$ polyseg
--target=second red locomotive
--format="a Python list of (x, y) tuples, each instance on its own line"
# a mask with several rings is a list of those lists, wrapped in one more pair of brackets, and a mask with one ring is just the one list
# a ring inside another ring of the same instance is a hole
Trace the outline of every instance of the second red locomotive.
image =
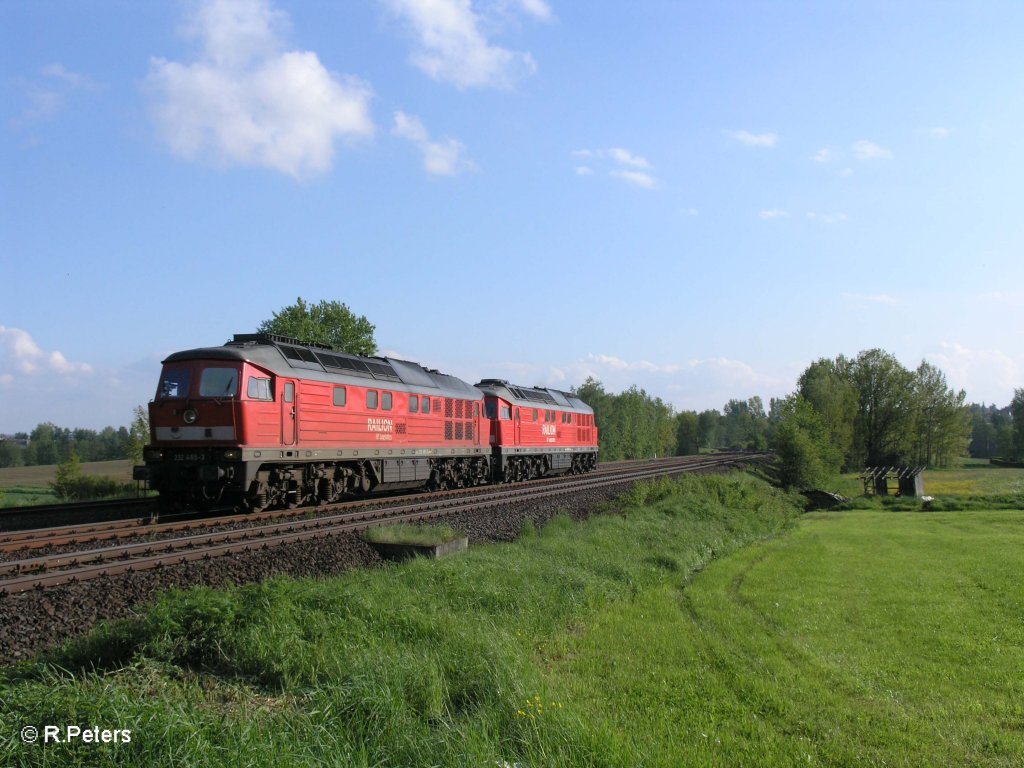
[(145, 467), (136, 467), (136, 477), (160, 492), (162, 508), (254, 510), (330, 502), (344, 497), (385, 490), (461, 487), (594, 469), (597, 457), (597, 430), (590, 406), (559, 390), (511, 385), (504, 380), (486, 379), (475, 386), (412, 362), (389, 358), (355, 356), (269, 334), (238, 334), (223, 346), (177, 352), (165, 359), (156, 398), (150, 403), (151, 444), (145, 450)]

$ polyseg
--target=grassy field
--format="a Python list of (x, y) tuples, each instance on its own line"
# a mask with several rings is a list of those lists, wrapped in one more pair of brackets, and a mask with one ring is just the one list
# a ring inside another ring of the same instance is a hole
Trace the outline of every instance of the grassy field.
[[(816, 513), (799, 518), (790, 498), (739, 474), (641, 485), (618, 509), (578, 526), (563, 518), (511, 545), (480, 547), (452, 560), (422, 561), (325, 580), (281, 580), (222, 592), (200, 589), (168, 596), (137, 619), (113, 625), (49, 658), (0, 672), (0, 765), (144, 765), (563, 766), (1016, 766), (1024, 763), (1024, 515), (1021, 511)], [(131, 744), (24, 746), (17, 736), (23, 725), (76, 724), (132, 730)]]
[[(57, 465), (0, 468), (0, 507), (7, 507), (37, 504), (49, 504), (56, 503), (60, 500), (51, 492), (50, 485), (56, 477)], [(88, 476), (107, 477), (123, 482), (131, 482), (133, 461), (128, 460), (114, 460), (116, 461), (86, 462), (81, 464), (83, 474)]]
[(605, 609), (584, 634), (563, 636), (549, 651), (548, 686), (555, 696), (585, 708), (597, 734), (605, 734), (610, 765), (759, 765), (1016, 766), (1024, 764), (1024, 559), (1024, 517), (1020, 512), (903, 514), (859, 512), (808, 515), (791, 535), (745, 549), (713, 564), (684, 590), (670, 583), (646, 592), (632, 604)]
[[(925, 494), (938, 497), (943, 496), (995, 496), (1009, 494), (1024, 494), (1024, 469), (996, 467), (989, 464), (987, 460), (967, 459), (961, 464), (951, 468), (925, 470), (923, 476)], [(863, 481), (859, 479), (857, 472), (843, 476), (837, 489), (839, 493), (852, 498), (863, 495)]]

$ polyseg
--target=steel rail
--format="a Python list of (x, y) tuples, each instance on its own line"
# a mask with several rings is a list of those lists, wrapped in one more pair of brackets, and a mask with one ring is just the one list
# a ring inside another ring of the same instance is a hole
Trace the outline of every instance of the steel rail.
[[(344, 501), (332, 504), (220, 516), (194, 517), (174, 522), (163, 523), (147, 517), (76, 525), (55, 526), (0, 533), (0, 552), (11, 552), (72, 544), (81, 544), (122, 539), (144, 535), (158, 535), (240, 523), (250, 523), (322, 513), (326, 511), (392, 503), (396, 496), (377, 496), (370, 498)], [(642, 460), (623, 462), (617, 467), (606, 467), (587, 474), (587, 478), (598, 478), (634, 466), (649, 465), (653, 461), (658, 461), (658, 466), (689, 465), (701, 457), (673, 457), (669, 460)], [(421, 499), (438, 498), (486, 492), (495, 486), (476, 486), (417, 495)], [(554, 477), (522, 482), (529, 483), (560, 483), (573, 476), (560, 475)], [(503, 488), (517, 487), (521, 482), (499, 486)]]
[(680, 474), (760, 458), (755, 456), (725, 455), (697, 461), (643, 469), (631, 469), (603, 479), (576, 476), (574, 481), (552, 486), (524, 483), (522, 487), (505, 487), (498, 491), (463, 499), (420, 501), (404, 505), (332, 515), (274, 524), (150, 542), (33, 558), (0, 564), (0, 574), (11, 574), (10, 578), (0, 580), (0, 593), (10, 593), (92, 579), (106, 575), (138, 571), (234, 553), (264, 549), (283, 544), (337, 535), (387, 523), (437, 518), (458, 512), (484, 509), (529, 500), (565, 495), (582, 488), (601, 488), (655, 476)]

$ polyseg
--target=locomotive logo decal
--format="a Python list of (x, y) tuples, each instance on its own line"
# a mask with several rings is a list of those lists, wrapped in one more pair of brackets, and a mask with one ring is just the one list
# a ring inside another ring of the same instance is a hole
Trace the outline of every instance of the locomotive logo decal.
[(556, 436), (556, 425), (552, 424), (542, 424), (542, 434), (552, 436)]
[(386, 418), (377, 418), (371, 417), (366, 420), (368, 424), (367, 428), (369, 432), (394, 433), (394, 423), (392, 419)]

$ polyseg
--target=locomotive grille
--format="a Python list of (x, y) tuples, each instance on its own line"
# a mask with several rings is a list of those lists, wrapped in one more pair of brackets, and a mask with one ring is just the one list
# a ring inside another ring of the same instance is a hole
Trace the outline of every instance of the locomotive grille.
[(465, 439), (469, 440), (473, 439), (473, 422), (467, 422), (465, 426)]
[(455, 423), (455, 440), (463, 440), (463, 423), (460, 421)]
[(441, 409), (441, 398), (434, 398), (432, 408), (435, 413), (440, 413)]
[(463, 418), (463, 401), (458, 399), (455, 403), (455, 417), (461, 419)]
[(453, 423), (450, 421), (446, 421), (445, 423), (444, 440), (453, 440)]
[(446, 418), (453, 418), (453, 401), (449, 398), (445, 398), (444, 409), (444, 414)]
[(395, 425), (395, 430), (397, 434), (406, 434), (407, 426), (404, 422), (400, 422)]

